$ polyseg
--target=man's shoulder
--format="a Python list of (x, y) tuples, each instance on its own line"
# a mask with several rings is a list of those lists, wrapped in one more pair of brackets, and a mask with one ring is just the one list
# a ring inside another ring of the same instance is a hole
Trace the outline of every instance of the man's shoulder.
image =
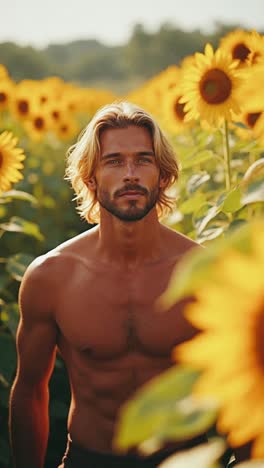
[(194, 240), (184, 234), (180, 232), (164, 226), (165, 230), (165, 234), (166, 242), (170, 251), (174, 253), (176, 256), (179, 255), (183, 255), (189, 251), (193, 249), (199, 249), (203, 248), (203, 246)]
[(81, 255), (86, 254), (84, 253), (89, 253), (89, 250), (93, 249), (94, 243), (96, 239), (98, 230), (97, 226), (93, 228), (79, 234), (65, 241), (50, 251), (45, 255), (48, 257), (56, 257), (60, 256), (62, 258), (72, 254)]
[(27, 268), (25, 276), (29, 276), (34, 279), (51, 281), (54, 277), (60, 277), (67, 273), (67, 265), (71, 266), (74, 260), (82, 258), (85, 252), (89, 252), (92, 244), (92, 233), (86, 232), (77, 235), (65, 241), (49, 251), (35, 258)]

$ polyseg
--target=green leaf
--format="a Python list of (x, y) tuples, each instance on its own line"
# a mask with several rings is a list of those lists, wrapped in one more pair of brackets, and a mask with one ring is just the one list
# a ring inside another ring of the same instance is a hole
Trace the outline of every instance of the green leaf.
[(10, 276), (8, 275), (6, 271), (4, 271), (3, 274), (0, 275), (0, 291), (1, 291), (5, 290), (10, 280)]
[(209, 180), (210, 180), (211, 175), (206, 172), (202, 172), (202, 173), (193, 174), (190, 178), (187, 183), (187, 187), (186, 187), (188, 192), (191, 193), (195, 192), (198, 188)]
[(224, 201), (223, 202), (221, 209), (224, 213), (233, 213), (237, 211), (243, 206), (241, 202), (242, 193), (240, 188), (236, 187), (228, 193)]
[(186, 450), (171, 456), (169, 458), (159, 465), (159, 468), (186, 468), (190, 467), (201, 468), (213, 468), (220, 465), (215, 465), (215, 462), (220, 458), (223, 453), (225, 449), (225, 444), (222, 439), (218, 438), (219, 439), (213, 439), (206, 444), (202, 444), (198, 446), (188, 450)]
[(255, 223), (244, 223), (235, 229), (235, 227), (227, 234), (225, 238), (218, 240), (204, 249), (198, 247), (186, 253), (178, 263), (171, 276), (167, 290), (163, 294), (159, 299), (160, 306), (166, 309), (170, 307), (179, 300), (193, 293), (206, 279), (210, 277), (215, 261), (221, 256), (223, 256), (226, 250), (231, 247), (241, 252), (246, 253), (252, 252), (252, 243), (251, 232), (254, 228)]
[(18, 304), (13, 302), (14, 303), (9, 303), (4, 305), (3, 307), (3, 311), (6, 315), (5, 325), (7, 326), (11, 333), (11, 334), (15, 340), (16, 336), (17, 328), (18, 325), (19, 319), (20, 318)]
[(211, 159), (215, 156), (214, 155), (213, 151), (209, 150), (204, 150), (194, 154), (193, 154), (182, 161), (182, 169), (186, 169), (202, 163)]
[(201, 243), (215, 239), (220, 236), (222, 235), (225, 230), (226, 229), (222, 226), (218, 226), (220, 227), (211, 227), (203, 231), (201, 235), (196, 239), (199, 243)]
[(209, 209), (207, 209), (209, 205), (205, 205), (201, 207), (201, 209), (194, 213), (193, 220), (197, 233), (198, 237), (203, 231), (211, 220), (212, 220), (218, 215), (221, 210), (219, 206), (215, 205), (214, 206), (210, 206)]
[(121, 411), (120, 415), (118, 428), (115, 439), (116, 446), (121, 449), (132, 447), (151, 438), (156, 437), (161, 441), (170, 440), (182, 440), (191, 438), (206, 431), (215, 422), (216, 418), (217, 408), (212, 402), (196, 401), (190, 396), (193, 386), (197, 379), (199, 373), (182, 366), (175, 366), (154, 379), (137, 391), (133, 400), (128, 401)]
[(201, 193), (196, 193), (194, 196), (185, 201), (181, 204), (179, 205), (179, 209), (183, 214), (187, 214), (192, 213), (200, 208), (202, 204), (203, 204), (206, 202), (206, 198), (205, 194)]
[(16, 367), (16, 353), (15, 342), (12, 336), (6, 333), (0, 333), (0, 372), (6, 381), (10, 384), (12, 380)]
[(18, 253), (18, 254), (12, 256), (7, 259), (7, 263), (6, 268), (7, 270), (14, 279), (18, 281), (21, 281), (25, 272), (25, 271), (29, 264), (33, 261), (34, 257), (31, 255), (26, 254), (22, 253)]
[(242, 197), (241, 202), (245, 205), (253, 203), (262, 202), (264, 202), (264, 180), (259, 181), (249, 185), (246, 192)]
[(242, 178), (242, 183), (248, 183), (253, 179), (264, 173), (264, 158), (261, 158), (256, 161), (249, 167), (244, 175), (243, 180)]
[(4, 231), (13, 232), (20, 232), (26, 235), (32, 236), (41, 241), (43, 241), (44, 237), (41, 233), (37, 224), (27, 221), (19, 217), (14, 216), (6, 223), (0, 224), (0, 228), (4, 230)]
[(13, 200), (14, 199), (26, 201), (28, 201), (32, 203), (32, 205), (38, 205), (38, 200), (32, 195), (27, 192), (16, 190), (10, 190), (1, 194), (1, 199), (6, 199), (8, 202)]

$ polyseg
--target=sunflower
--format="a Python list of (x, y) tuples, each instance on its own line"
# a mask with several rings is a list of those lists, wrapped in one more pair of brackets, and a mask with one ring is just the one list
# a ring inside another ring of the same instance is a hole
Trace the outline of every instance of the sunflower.
[(17, 138), (13, 136), (12, 132), (4, 131), (0, 136), (0, 192), (8, 191), (11, 187), (12, 183), (19, 182), (23, 177), (20, 171), (23, 167), (23, 163), (21, 161), (25, 159), (25, 156), (23, 150), (17, 147)]
[(63, 119), (59, 121), (58, 125), (54, 126), (53, 130), (59, 140), (64, 140), (66, 141), (76, 136), (79, 130), (79, 127), (77, 123), (73, 118), (68, 115), (64, 115)]
[(32, 141), (38, 141), (42, 140), (48, 131), (52, 129), (52, 120), (46, 109), (43, 106), (31, 103), (32, 104), (31, 108), (30, 117), (23, 122), (23, 126)]
[(15, 85), (11, 79), (7, 78), (8, 79), (4, 79), (0, 80), (0, 111), (7, 109), (8, 109), (10, 102), (11, 97), (13, 94)]
[(182, 94), (181, 90), (177, 88), (174, 88), (165, 94), (164, 99), (163, 112), (164, 124), (168, 129), (174, 133), (179, 133), (184, 131), (192, 125), (192, 122), (186, 122), (185, 119), (186, 113), (184, 109), (185, 104), (181, 103)]
[(247, 66), (248, 65), (247, 61), (251, 52), (252, 43), (251, 42), (251, 35), (250, 33), (240, 29), (231, 32), (224, 36), (220, 41), (220, 48), (224, 50), (231, 55), (233, 60), (239, 60), (239, 67)]
[(8, 72), (6, 68), (3, 64), (0, 64), (0, 80), (9, 78), (9, 76)]
[(251, 51), (249, 55), (248, 56), (247, 60), (250, 65), (261, 64), (259, 63), (264, 63), (264, 36), (259, 34), (257, 31), (252, 31), (251, 35), (249, 39), (249, 46)]
[(15, 87), (11, 102), (11, 110), (16, 119), (23, 121), (30, 118), (32, 110), (36, 105), (37, 95), (37, 91), (38, 85), (36, 81), (32, 80), (23, 80)]
[(228, 441), (232, 447), (238, 447), (252, 441), (252, 458), (259, 458), (264, 457), (264, 428), (263, 424), (264, 404), (264, 277), (264, 220), (256, 221), (251, 225), (250, 238), (252, 247), (250, 253), (246, 254), (233, 250), (228, 250), (223, 258), (219, 259), (215, 264), (211, 278), (204, 283), (197, 292), (197, 301), (186, 308), (186, 315), (188, 319), (195, 327), (201, 331), (195, 338), (175, 348), (174, 355), (177, 361), (187, 363), (204, 370), (198, 382), (195, 390), (198, 394), (214, 396), (219, 399), (221, 409), (218, 421), (218, 431), (228, 434)]
[(264, 92), (262, 84), (264, 79), (264, 63), (259, 63), (243, 70), (242, 74), (244, 78), (244, 83), (240, 90), (241, 100), (241, 113), (238, 117), (238, 121), (244, 124), (247, 128), (236, 127), (236, 131), (241, 138), (252, 138), (260, 140), (263, 140), (264, 134), (264, 128), (263, 124), (264, 116)]
[(240, 75), (236, 68), (237, 62), (232, 60), (231, 56), (226, 54), (221, 48), (214, 53), (212, 46), (208, 43), (205, 48), (204, 54), (196, 53), (195, 56), (194, 64), (189, 66), (184, 67), (183, 72), (182, 86), (183, 96), (179, 102), (186, 103), (183, 111), (187, 112), (186, 120), (190, 120), (199, 118), (211, 124), (220, 124), (223, 119), (230, 120), (239, 112), (239, 106), (238, 91), (241, 84), (241, 80)]

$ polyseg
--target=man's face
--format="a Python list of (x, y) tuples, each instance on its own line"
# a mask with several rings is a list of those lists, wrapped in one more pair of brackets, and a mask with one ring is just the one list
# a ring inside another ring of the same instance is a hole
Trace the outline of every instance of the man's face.
[(100, 160), (96, 169), (94, 179), (96, 193), (99, 204), (107, 211), (121, 220), (129, 222), (140, 220), (148, 214), (151, 209), (155, 206), (158, 199), (160, 189), (164, 184), (160, 177), (160, 172), (156, 162), (150, 133), (145, 127), (130, 126), (126, 128), (114, 129), (106, 129), (101, 133), (100, 140), (101, 151), (100, 156)]

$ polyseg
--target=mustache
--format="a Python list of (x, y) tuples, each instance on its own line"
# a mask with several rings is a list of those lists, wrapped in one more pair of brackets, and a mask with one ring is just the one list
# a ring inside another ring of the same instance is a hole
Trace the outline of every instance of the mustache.
[(145, 188), (139, 185), (133, 185), (129, 184), (131, 185), (127, 185), (120, 189), (115, 192), (114, 197), (118, 197), (121, 196), (125, 193), (129, 191), (135, 191), (140, 193), (144, 195), (146, 195), (148, 194), (148, 190)]

